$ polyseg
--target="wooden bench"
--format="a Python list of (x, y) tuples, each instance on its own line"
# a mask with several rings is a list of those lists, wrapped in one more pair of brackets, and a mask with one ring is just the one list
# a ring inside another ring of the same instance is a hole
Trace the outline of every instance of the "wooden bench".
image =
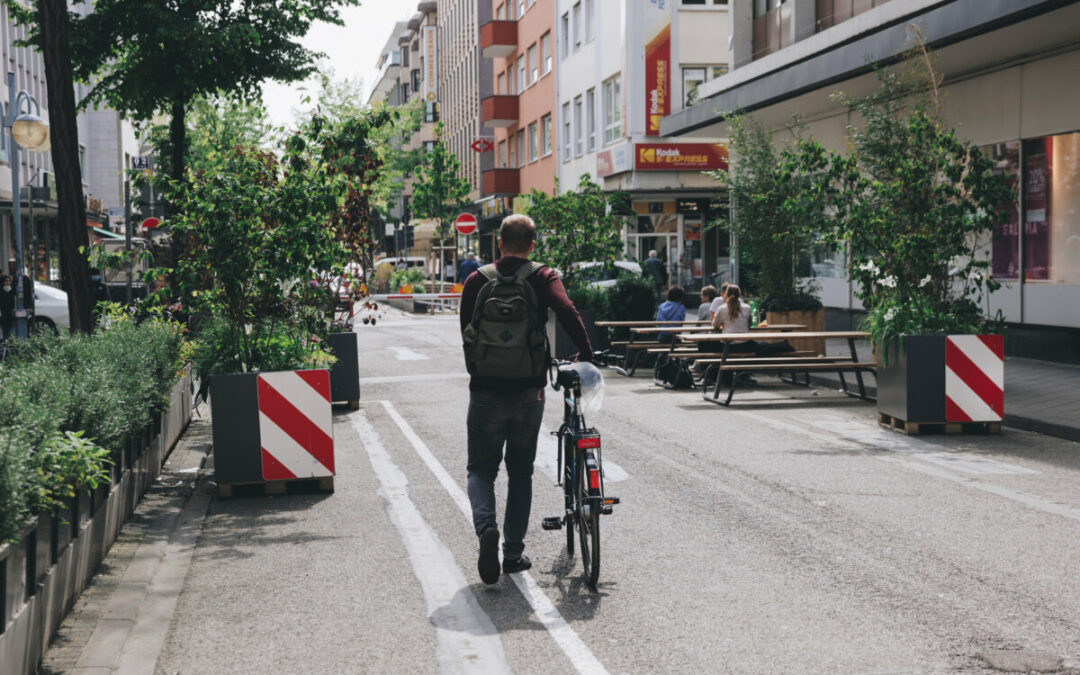
[[(697, 359), (695, 363), (707, 365), (702, 382), (702, 397), (712, 403), (728, 406), (739, 383), (739, 374), (757, 372), (782, 376), (791, 373), (791, 379), (786, 381), (797, 384), (797, 375), (802, 373), (808, 386), (810, 372), (836, 372), (840, 379), (843, 391), (850, 396), (866, 400), (873, 400), (866, 392), (862, 376), (864, 372), (876, 373), (876, 363), (860, 361), (856, 353), (855, 340), (868, 337), (868, 333), (853, 331), (799, 333), (798, 337), (829, 339), (844, 339), (849, 343), (850, 356), (805, 355), (794, 352), (769, 357), (747, 358), (734, 358), (728, 349), (731, 343), (750, 339), (757, 340), (771, 340), (782, 339), (786, 336), (782, 333), (736, 334), (702, 334), (687, 336), (686, 340), (692, 342), (723, 342), (724, 349), (721, 355), (706, 359)], [(844, 373), (855, 373), (859, 392), (849, 390)], [(731, 374), (727, 397), (721, 400), (721, 389), (724, 385), (721, 373)]]

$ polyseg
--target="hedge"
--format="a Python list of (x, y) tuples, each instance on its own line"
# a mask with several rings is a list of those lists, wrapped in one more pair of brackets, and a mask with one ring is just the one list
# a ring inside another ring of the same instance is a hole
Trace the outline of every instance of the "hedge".
[(93, 335), (38, 336), (12, 346), (0, 368), (0, 542), (17, 540), (21, 528), (36, 512), (53, 511), (79, 487), (94, 487), (108, 476), (108, 465), (118, 461), (126, 440), (136, 436), (150, 424), (154, 415), (167, 409), (169, 393), (179, 376), (181, 336), (179, 325), (155, 319), (138, 325), (129, 320), (116, 320)]

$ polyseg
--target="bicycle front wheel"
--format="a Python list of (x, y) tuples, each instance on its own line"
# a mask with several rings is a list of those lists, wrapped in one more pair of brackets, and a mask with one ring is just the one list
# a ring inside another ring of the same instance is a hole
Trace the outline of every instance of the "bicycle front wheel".
[(587, 585), (594, 590), (599, 577), (600, 561), (600, 543), (599, 520), (601, 507), (599, 498), (589, 497), (589, 487), (588, 472), (584, 461), (579, 461), (578, 480), (578, 499), (576, 507), (576, 516), (581, 548), (581, 557), (584, 569)]

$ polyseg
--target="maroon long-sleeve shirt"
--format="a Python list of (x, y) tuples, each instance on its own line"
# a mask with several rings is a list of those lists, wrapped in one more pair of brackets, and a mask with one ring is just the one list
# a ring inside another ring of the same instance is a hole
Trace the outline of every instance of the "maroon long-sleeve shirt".
[[(559, 276), (550, 268), (544, 267), (528, 277), (527, 282), (532, 286), (537, 298), (541, 322), (546, 323), (548, 308), (552, 309), (556, 317), (579, 351), (578, 360), (589, 361), (592, 357), (591, 345), (580, 315), (568, 297)], [(538, 378), (497, 378), (473, 376), (470, 381), (470, 390), (515, 391), (531, 388), (544, 388), (547, 383), (547, 371)], [(472, 321), (477, 295), (488, 280), (477, 271), (472, 273), (465, 282), (462, 294), (459, 319), (462, 331)], [(505, 256), (495, 261), (496, 269), (504, 276), (511, 276), (528, 260), (524, 258)]]

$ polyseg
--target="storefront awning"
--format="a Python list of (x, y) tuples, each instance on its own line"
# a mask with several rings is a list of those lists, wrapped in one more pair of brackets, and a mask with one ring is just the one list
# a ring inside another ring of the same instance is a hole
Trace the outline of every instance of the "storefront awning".
[(122, 240), (126, 238), (124, 236), (108, 230), (98, 227), (94, 227), (90, 229), (92, 229), (95, 234), (103, 238), (110, 239), (117, 239)]

